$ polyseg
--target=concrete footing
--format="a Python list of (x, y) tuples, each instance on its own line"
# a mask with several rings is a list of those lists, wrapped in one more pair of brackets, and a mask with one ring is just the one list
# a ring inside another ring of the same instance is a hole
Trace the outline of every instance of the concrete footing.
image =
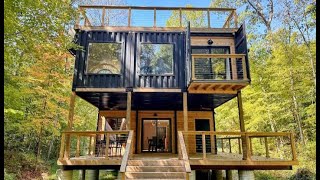
[(73, 170), (62, 170), (61, 172), (61, 176), (60, 176), (62, 180), (72, 180), (73, 174)]
[(254, 180), (254, 174), (253, 172), (255, 171), (251, 170), (240, 170), (238, 171), (239, 175), (239, 180)]
[(99, 178), (99, 170), (86, 170), (86, 176), (85, 174), (86, 180), (98, 180)]

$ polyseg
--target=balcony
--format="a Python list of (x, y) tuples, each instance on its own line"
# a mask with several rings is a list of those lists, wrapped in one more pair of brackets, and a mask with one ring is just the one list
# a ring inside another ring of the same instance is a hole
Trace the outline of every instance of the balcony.
[(191, 54), (191, 79), (189, 83), (188, 90), (189, 93), (201, 93), (210, 94), (214, 93), (221, 94), (236, 94), (240, 90), (247, 86), (249, 82), (247, 70), (248, 68), (246, 60), (246, 54)]

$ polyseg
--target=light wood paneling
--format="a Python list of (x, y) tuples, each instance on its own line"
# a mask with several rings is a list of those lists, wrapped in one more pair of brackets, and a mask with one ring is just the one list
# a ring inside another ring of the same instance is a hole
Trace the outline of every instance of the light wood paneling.
[(208, 39), (211, 39), (213, 42), (212, 46), (229, 46), (230, 48), (230, 54), (234, 54), (235, 53), (235, 49), (234, 38), (232, 37), (222, 37), (206, 36), (200, 37), (202, 36), (193, 36), (195, 37), (191, 37), (191, 46), (208, 46), (208, 42), (207, 44)]

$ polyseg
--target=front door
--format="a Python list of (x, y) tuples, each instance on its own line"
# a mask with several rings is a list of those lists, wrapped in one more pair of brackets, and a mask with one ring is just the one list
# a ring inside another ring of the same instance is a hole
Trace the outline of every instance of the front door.
[(146, 119), (142, 119), (142, 141), (141, 146), (142, 152), (171, 152), (171, 129), (170, 124), (171, 119), (158, 119), (154, 118), (150, 119)]

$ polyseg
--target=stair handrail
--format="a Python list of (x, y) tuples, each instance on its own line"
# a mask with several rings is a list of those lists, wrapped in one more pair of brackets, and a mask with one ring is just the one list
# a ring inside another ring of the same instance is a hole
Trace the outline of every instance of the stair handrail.
[(183, 135), (181, 131), (179, 131), (178, 134), (180, 146), (180, 150), (182, 151), (180, 151), (182, 155), (182, 160), (183, 160), (186, 172), (187, 173), (191, 173), (191, 169), (189, 161), (189, 158), (187, 153), (186, 146), (185, 144)]
[(129, 133), (129, 135), (127, 139), (126, 147), (125, 152), (123, 156), (120, 168), (120, 173), (122, 173), (123, 178), (124, 176), (124, 172), (125, 174), (127, 164), (131, 150), (132, 145), (133, 131), (134, 130), (130, 130)]

